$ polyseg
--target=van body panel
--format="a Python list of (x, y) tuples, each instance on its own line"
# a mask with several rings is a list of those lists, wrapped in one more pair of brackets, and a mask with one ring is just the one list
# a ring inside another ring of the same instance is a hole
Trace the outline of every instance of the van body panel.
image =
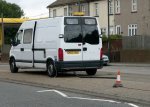
[[(12, 50), (13, 50), (10, 54), (10, 58), (12, 57), (16, 58), (14, 59), (17, 60), (22, 59), (22, 55), (20, 51), (20, 50), (22, 46), (22, 44), (20, 44), (16, 47), (12, 46), (11, 49)], [(20, 62), (16, 62), (17, 65), (20, 66), (21, 66), (21, 63)]]
[[(85, 70), (93, 68), (98, 69), (98, 68), (102, 68), (103, 64), (102, 60), (100, 58), (100, 51), (102, 47), (102, 41), (99, 34), (101, 32), (97, 21), (96, 18), (92, 17), (85, 17), (67, 16), (65, 17), (60, 17), (44, 19), (28, 21), (24, 22), (20, 27), (18, 31), (18, 33), (23, 36), (22, 37), (19, 42), (17, 46), (12, 46), (11, 50), (10, 51), (10, 57), (12, 56), (15, 58), (16, 62), (16, 66), (19, 68), (41, 68), (46, 69), (46, 64), (49, 59), (53, 61), (56, 66), (57, 70), (61, 71), (66, 70)], [(61, 62), (59, 59), (58, 50), (62, 48), (63, 54), (63, 59)]]
[[(39, 20), (37, 23), (35, 35), (36, 35), (35, 38), (35, 50), (34, 54), (35, 60), (35, 67), (45, 68), (46, 66), (46, 60), (50, 58), (53, 60), (56, 60), (57, 54), (57, 50), (59, 45), (58, 38), (58, 37), (61, 32), (61, 26), (59, 26), (61, 21), (59, 20), (61, 19), (46, 20), (48, 19), (41, 19), (43, 20)], [(44, 62), (42, 63), (39, 62)]]
[(72, 43), (74, 44), (70, 43), (63, 43), (62, 46), (63, 46), (64, 54), (64, 61), (82, 61), (82, 44), (80, 43)]

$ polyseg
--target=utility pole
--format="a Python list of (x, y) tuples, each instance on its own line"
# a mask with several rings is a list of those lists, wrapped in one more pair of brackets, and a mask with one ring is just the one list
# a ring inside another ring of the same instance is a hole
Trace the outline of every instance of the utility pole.
[(1, 20), (2, 32), (1, 38), (2, 40), (1, 48), (1, 52), (3, 52), (4, 38), (4, 26), (3, 13), (3, 0), (2, 0), (1, 7), (2, 12), (1, 10), (2, 14), (1, 12)]
[(1, 20), (2, 24), (1, 22), (2, 30), (2, 39), (1, 37), (2, 41), (1, 52), (3, 50), (4, 40), (4, 24), (3, 17), (3, 13), (1, 13)]
[(110, 60), (110, 19), (109, 15), (110, 11), (109, 8), (110, 10), (109, 6), (110, 8), (110, 2), (111, 1), (107, 0), (108, 13), (108, 56)]
[(78, 12), (81, 12), (81, 4), (80, 0), (78, 0)]

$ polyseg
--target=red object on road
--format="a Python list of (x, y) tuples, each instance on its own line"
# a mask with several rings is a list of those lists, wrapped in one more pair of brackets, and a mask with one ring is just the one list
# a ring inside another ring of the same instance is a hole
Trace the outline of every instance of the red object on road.
[(121, 80), (120, 69), (117, 73), (117, 76), (115, 84), (113, 86), (114, 88), (123, 87), (122, 82), (121, 84)]

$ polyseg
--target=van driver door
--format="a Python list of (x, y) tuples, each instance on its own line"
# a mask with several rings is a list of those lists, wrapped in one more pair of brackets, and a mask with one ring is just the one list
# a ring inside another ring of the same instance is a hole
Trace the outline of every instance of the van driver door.
[(32, 67), (33, 65), (33, 54), (32, 47), (32, 43), (33, 29), (29, 28), (30, 29), (26, 29), (24, 30), (23, 41), (22, 48), (20, 48), (20, 49), (22, 56), (22, 66), (25, 67)]

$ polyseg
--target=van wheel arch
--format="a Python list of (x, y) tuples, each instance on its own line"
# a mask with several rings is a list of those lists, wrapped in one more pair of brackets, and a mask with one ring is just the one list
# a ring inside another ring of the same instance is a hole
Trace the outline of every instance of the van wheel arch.
[(57, 76), (57, 72), (55, 67), (55, 63), (54, 63), (53, 59), (49, 58), (50, 59), (47, 59), (46, 63), (47, 73), (49, 77), (56, 77)]
[(46, 66), (47, 68), (47, 64), (51, 62), (51, 63), (55, 63), (54, 62), (52, 58), (48, 58), (46, 61)]
[(15, 61), (15, 57), (13, 56), (12, 55), (9, 59), (9, 64), (12, 62), (10, 61), (14, 59)]
[(9, 61), (11, 73), (17, 73), (18, 71), (18, 67), (16, 66), (16, 62), (14, 57), (13, 56), (9, 58), (11, 59)]

